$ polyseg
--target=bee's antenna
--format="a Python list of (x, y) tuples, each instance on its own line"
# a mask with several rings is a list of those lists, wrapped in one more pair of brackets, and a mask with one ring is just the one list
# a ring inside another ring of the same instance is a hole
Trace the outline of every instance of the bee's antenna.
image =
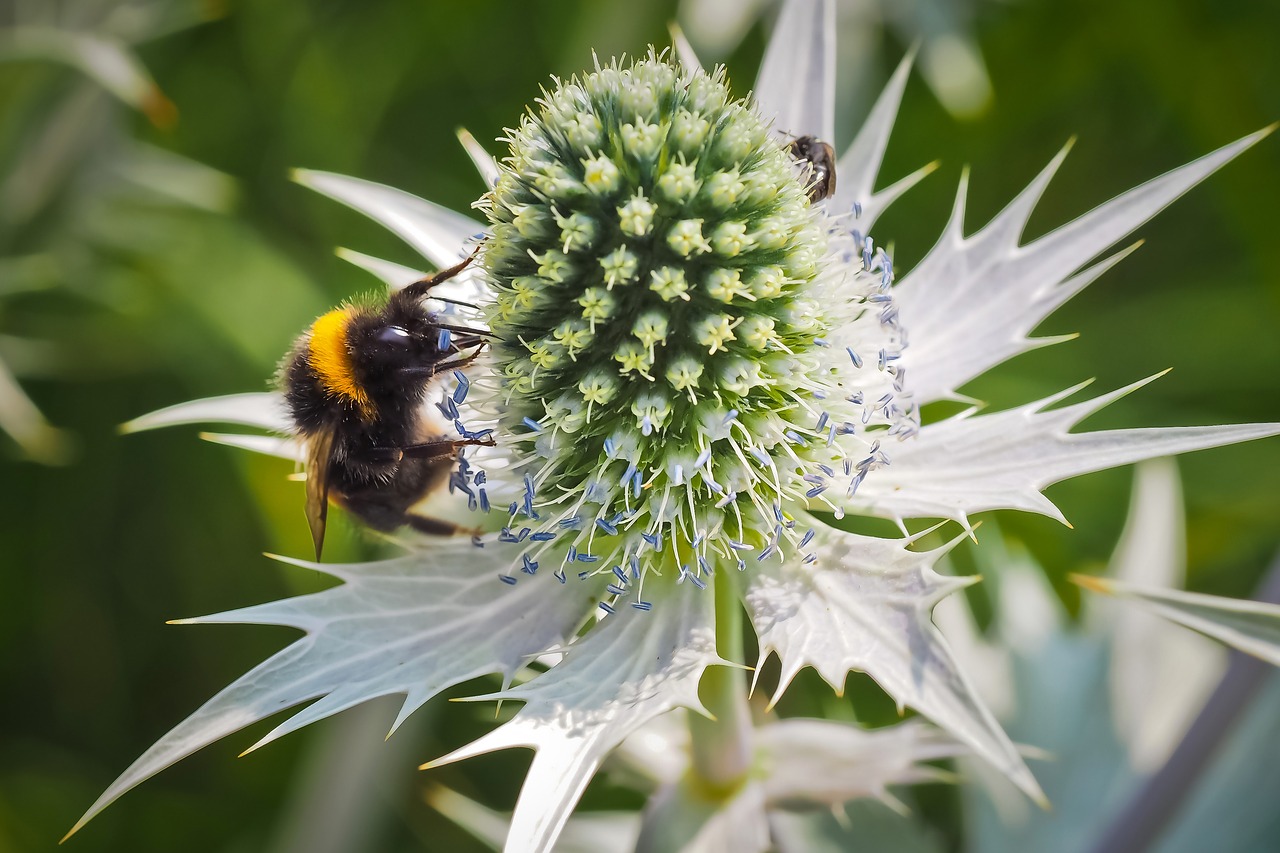
[(484, 310), (479, 305), (469, 302), (435, 295), (430, 297), (430, 298), (440, 302), (471, 308), (478, 311)]
[(437, 272), (433, 275), (408, 285), (399, 292), (406, 298), (416, 297), (424, 295), (434, 287), (452, 278), (464, 270), (476, 257), (483, 246), (481, 242), (469, 256), (456, 265)]

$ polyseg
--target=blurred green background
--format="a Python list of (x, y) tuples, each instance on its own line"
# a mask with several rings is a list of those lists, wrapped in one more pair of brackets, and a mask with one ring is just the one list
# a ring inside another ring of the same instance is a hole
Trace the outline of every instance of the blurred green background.
[[(0, 7), (0, 358), (59, 434), (42, 448), (64, 464), (36, 464), (6, 435), (0, 444), (0, 851), (49, 850), (100, 791), (146, 747), (216, 690), (292, 638), (284, 629), (165, 626), (165, 619), (214, 612), (324, 585), (261, 557), (262, 551), (306, 555), (301, 486), (284, 480), (290, 466), (201, 442), (192, 428), (120, 437), (115, 427), (138, 414), (196, 397), (264, 388), (294, 335), (330, 305), (376, 283), (332, 254), (339, 245), (419, 266), (411, 251), (358, 215), (288, 182), (290, 167), (330, 170), (381, 181), (464, 211), (483, 188), (453, 134), (459, 125), (490, 141), (515, 121), (551, 73), (567, 75), (602, 57), (666, 44), (676, 2), (418, 2), (414, 0), (81, 0), (5, 0)], [(977, 38), (994, 93), (986, 109), (959, 119), (913, 76), (882, 175), (887, 182), (937, 158), (942, 168), (885, 215), (875, 232), (904, 271), (924, 255), (945, 222), (961, 167), (972, 166), (969, 231), (991, 218), (1073, 134), (1080, 140), (1030, 223), (1034, 237), (1130, 187), (1280, 118), (1280, 6), (1270, 0), (1052, 3), (1031, 1), (969, 5), (953, 24)], [(1082, 332), (1082, 339), (1023, 357), (973, 386), (973, 394), (1001, 407), (1042, 396), (1092, 376), (1104, 391), (1173, 366), (1173, 374), (1091, 420), (1090, 427), (1280, 420), (1280, 140), (1268, 139), (1140, 231), (1147, 245), (1045, 324), (1042, 333)], [(491, 804), (510, 807), (529, 759), (518, 751), (424, 774), (411, 769), (486, 729), (491, 710), (433, 701), (419, 723), (382, 744), (394, 702), (319, 724), (239, 761), (234, 758), (271, 724), (228, 738), (133, 791), (66, 844), (69, 851), (443, 850), (484, 849), (423, 802), (427, 784), (440, 781)], [(1189, 586), (1200, 591), (1248, 596), (1278, 543), (1280, 440), (1193, 455), (1182, 462), (1189, 512)], [(1032, 516), (1002, 517), (1002, 529), (1025, 539), (1069, 604), (1065, 574), (1104, 563), (1122, 524), (1130, 474), (1111, 471), (1049, 490), (1077, 529)], [(841, 146), (908, 45), (939, 23), (928, 15), (884, 23), (876, 2), (844, 3), (840, 28), (861, 53), (842, 57)], [(324, 848), (298, 827), (367, 796), (353, 846)], [(748, 91), (768, 30), (757, 22), (724, 60), (740, 94)], [(781, 710), (816, 714), (838, 702), (816, 678), (802, 678)], [(639, 806), (640, 799), (599, 780), (584, 805)], [(355, 529), (336, 524), (333, 560), (370, 548)], [(956, 817), (943, 792), (924, 816), (951, 835)], [(355, 793), (343, 789), (367, 771), (387, 781)], [(715, 45), (714, 34), (689, 27), (695, 46)]]

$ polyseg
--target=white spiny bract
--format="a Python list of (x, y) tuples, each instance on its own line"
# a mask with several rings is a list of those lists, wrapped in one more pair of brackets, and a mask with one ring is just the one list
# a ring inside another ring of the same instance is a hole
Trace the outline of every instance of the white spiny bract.
[(841, 512), (827, 495), (850, 497), (870, 469), (886, 461), (875, 436), (914, 431), (916, 421), (894, 363), (901, 352), (887, 256), (856, 232), (855, 216), (831, 219), (809, 204), (804, 185), (808, 173), (785, 151), (789, 138), (767, 125), (749, 103), (732, 99), (721, 72), (691, 71), (652, 55), (630, 66), (611, 65), (554, 87), (511, 135), (511, 152), (483, 205), (492, 227), (481, 258), (496, 301), (488, 316), (493, 336), (493, 375), (476, 383), (489, 391), (502, 436), (527, 484), (511, 520), (558, 539), (533, 540), (515, 565), (555, 563), (557, 574), (617, 573), (608, 593), (619, 599), (652, 574), (701, 581), (720, 567), (744, 568), (761, 559), (792, 559), (813, 537), (795, 518), (809, 505)]

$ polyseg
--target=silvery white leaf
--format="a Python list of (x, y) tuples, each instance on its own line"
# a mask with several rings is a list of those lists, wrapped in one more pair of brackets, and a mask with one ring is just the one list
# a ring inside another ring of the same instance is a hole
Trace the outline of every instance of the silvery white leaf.
[(305, 462), (305, 452), (295, 439), (253, 434), (237, 434), (202, 432), (199, 437), (207, 441), (252, 452), (276, 457), (301, 464)]
[(400, 289), (423, 278), (427, 274), (422, 271), (346, 248), (339, 248), (334, 252), (338, 257), (364, 270), (379, 279), (391, 289)]
[(683, 31), (678, 24), (672, 22), (669, 26), (673, 49), (676, 57), (686, 70), (691, 72), (703, 70), (703, 67), (696, 53), (688, 41)]
[(801, 813), (775, 812), (769, 816), (777, 853), (941, 853), (955, 849), (954, 845), (916, 816), (903, 814), (878, 801), (864, 799), (847, 804), (838, 812), (813, 812)]
[(652, 613), (620, 607), (571, 647), (561, 663), (543, 675), (517, 687), (476, 699), (515, 699), (526, 703), (510, 722), (426, 766), (435, 766), (510, 747), (527, 747), (537, 750), (517, 803), (506, 844), (506, 851), (549, 851), (605, 754), (647, 721), (678, 706), (703, 711), (696, 689), (705, 667), (724, 662), (715, 654), (713, 596), (681, 587), (654, 602)]
[(771, 121), (775, 131), (793, 136), (813, 135), (825, 141), (831, 141), (834, 135), (835, 45), (834, 6), (832, 0), (786, 0), (761, 63), (754, 94), (762, 119)]
[(1119, 196), (1070, 223), (1024, 246), (1018, 244), (1029, 216), (1065, 156), (1066, 149), (993, 221), (971, 237), (963, 236), (966, 181), (962, 181), (950, 223), (940, 240), (920, 264), (902, 279), (895, 292), (904, 326), (910, 330), (911, 345), (902, 357), (916, 397), (922, 404), (939, 399), (959, 399), (958, 391), (965, 383), (1013, 356), (1061, 339), (1028, 339), (1040, 322), (1121, 258), (1124, 252), (1073, 274), (1101, 252), (1127, 235), (1199, 182), (1271, 132), (1264, 129)]
[[(1165, 762), (1225, 671), (1226, 655), (1221, 646), (1196, 633), (1187, 631), (1147, 611), (1101, 597), (1089, 597), (1085, 602), (1090, 625), (1106, 621), (1112, 633), (1110, 688), (1114, 724), (1128, 752), (1131, 765), (1140, 772), (1153, 772)], [(1165, 459), (1138, 464), (1126, 526), (1107, 573), (1124, 582), (1159, 588), (1182, 588), (1185, 577), (1185, 539), (1182, 495), (1175, 462)]]
[(867, 235), (881, 214), (899, 197), (936, 168), (936, 163), (924, 167), (876, 193), (875, 186), (891, 132), (914, 59), (913, 50), (901, 62), (879, 96), (853, 142), (837, 162), (836, 192), (828, 202), (829, 209), (836, 213), (855, 213), (850, 226)]
[(491, 189), (496, 185), (500, 173), (498, 166), (492, 155), (479, 143), (471, 133), (464, 128), (460, 128), (457, 132), (458, 139), (479, 173), (486, 186)]
[(1073, 580), (1088, 589), (1128, 599), (1171, 621), (1197, 631), (1276, 666), (1280, 666), (1280, 605), (1262, 602), (1135, 585), (1101, 578), (1072, 575)]
[(819, 804), (832, 806), (861, 797), (886, 798), (888, 786), (940, 780), (944, 776), (938, 769), (919, 763), (963, 754), (969, 751), (943, 732), (917, 720), (870, 731), (854, 724), (820, 719), (787, 718), (758, 728), (757, 733), (763, 759), (762, 782), (770, 807)]
[(1256, 424), (1111, 430), (1073, 434), (1068, 431), (1084, 418), (1156, 378), (1152, 377), (1090, 400), (1051, 410), (1046, 408), (1083, 388), (1083, 384), (1029, 405), (990, 414), (975, 415), (971, 412), (923, 427), (915, 438), (885, 448), (891, 463), (867, 477), (849, 506), (859, 513), (893, 519), (932, 517), (965, 520), (969, 514), (993, 509), (1016, 509), (1038, 513), (1066, 522), (1058, 508), (1040, 493), (1045, 487), (1065, 479), (1152, 458), (1216, 447), (1280, 434), (1280, 424)]
[[(556, 853), (632, 853), (639, 832), (640, 814), (633, 812), (583, 812), (569, 819), (556, 844)], [(425, 797), (431, 806), (495, 850), (502, 847), (512, 815), (493, 810), (453, 790), (439, 786), (428, 788)]]
[(1036, 801), (1044, 799), (1040, 789), (1014, 747), (956, 665), (945, 641), (930, 620), (930, 610), (940, 599), (977, 579), (942, 576), (931, 568), (945, 549), (923, 553), (906, 550), (910, 540), (883, 540), (830, 530), (817, 539), (819, 561), (813, 565), (758, 563), (748, 582), (745, 601), (758, 637), (762, 657), (776, 651), (781, 663), (779, 695), (802, 668), (810, 665), (839, 692), (850, 670), (866, 671), (900, 705), (911, 706), (1000, 770)]
[(292, 427), (283, 396), (275, 391), (237, 394), (201, 399), (174, 405), (136, 418), (122, 425), (121, 432), (129, 433), (171, 426), (204, 423), (222, 423), (249, 426), (275, 432), (289, 432)]
[(483, 231), (483, 225), (449, 209), (385, 185), (327, 172), (299, 169), (292, 174), (297, 182), (357, 210), (394, 232), (437, 267), (443, 268), (452, 266), (467, 257), (466, 241)]
[(123, 793), (172, 764), (224, 736), (300, 703), (317, 700), (278, 726), (252, 749), (301, 727), (378, 696), (404, 693), (405, 699), (393, 728), (438, 692), (450, 686), (492, 672), (509, 679), (527, 658), (561, 642), (574, 630), (586, 608), (584, 600), (545, 576), (523, 578), (515, 587), (500, 583), (496, 577), (498, 557), (490, 550), (445, 540), (430, 550), (406, 558), (346, 565), (285, 561), (334, 576), (345, 582), (329, 590), (181, 622), (189, 624), (230, 623), (290, 626), (306, 631), (306, 635), (229, 685), (152, 746), (107, 789), (73, 828), (72, 833)]

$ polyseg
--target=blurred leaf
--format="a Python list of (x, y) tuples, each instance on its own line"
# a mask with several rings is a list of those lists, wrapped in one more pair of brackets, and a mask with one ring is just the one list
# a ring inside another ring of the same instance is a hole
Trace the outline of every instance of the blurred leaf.
[(133, 52), (123, 43), (104, 35), (44, 27), (19, 27), (0, 31), (0, 62), (39, 61), (57, 62), (76, 68), (124, 103), (143, 113), (157, 127), (170, 128), (177, 119), (176, 108), (161, 91), (149, 73)]
[(1176, 590), (1146, 587), (1102, 578), (1073, 574), (1070, 579), (1086, 589), (1131, 600), (1165, 618), (1218, 640), (1276, 666), (1280, 666), (1280, 605), (1254, 601), (1213, 596)]

